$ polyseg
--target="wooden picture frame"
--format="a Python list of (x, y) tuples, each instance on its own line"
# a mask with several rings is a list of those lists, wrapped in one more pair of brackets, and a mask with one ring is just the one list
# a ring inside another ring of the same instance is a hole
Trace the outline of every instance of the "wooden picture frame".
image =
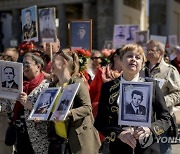
[(23, 65), (22, 63), (6, 61), (0, 61), (0, 73), (1, 71), (0, 80), (0, 97), (10, 99), (16, 100), (19, 95), (19, 93), (23, 91)]
[(92, 21), (91, 19), (89, 20), (74, 20), (70, 21), (70, 44), (71, 50), (77, 49), (77, 48), (81, 49), (85, 49), (90, 51), (91, 53), (92, 49)]

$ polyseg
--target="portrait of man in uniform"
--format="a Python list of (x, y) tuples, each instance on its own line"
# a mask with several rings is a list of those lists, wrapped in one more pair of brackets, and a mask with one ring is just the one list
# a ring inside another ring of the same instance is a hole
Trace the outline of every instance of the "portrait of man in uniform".
[(91, 22), (87, 21), (88, 22), (71, 22), (71, 45), (72, 49), (79, 48), (89, 50), (91, 51)]
[(3, 75), (5, 80), (2, 82), (2, 87), (7, 88), (18, 89), (18, 85), (15, 81), (15, 79), (14, 81), (15, 75), (14, 68), (9, 66), (5, 67), (3, 70), (3, 74), (1, 75)]
[(36, 16), (35, 18), (36, 12), (32, 12), (35, 11), (36, 11), (36, 7), (30, 7), (32, 8), (23, 9), (22, 12), (22, 19), (23, 17), (22, 24), (22, 34), (23, 40), (27, 40), (38, 37), (37, 32)]
[[(57, 36), (56, 32), (55, 19), (55, 8), (46, 8), (44, 9), (39, 9), (39, 21), (40, 33), (40, 37), (42, 42), (55, 42)], [(48, 39), (51, 41), (46, 41), (46, 39)]]

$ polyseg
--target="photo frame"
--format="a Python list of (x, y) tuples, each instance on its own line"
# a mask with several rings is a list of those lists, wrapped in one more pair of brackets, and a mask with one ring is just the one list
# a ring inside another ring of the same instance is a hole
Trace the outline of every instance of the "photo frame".
[(51, 120), (57, 119), (59, 121), (64, 121), (66, 118), (69, 110), (72, 106), (74, 98), (79, 88), (80, 84), (81, 83), (75, 83), (73, 84), (67, 85), (64, 89), (62, 93), (58, 103), (57, 104), (55, 109), (50, 119)]
[(146, 47), (146, 44), (149, 40), (149, 31), (147, 30), (143, 31), (136, 31), (136, 43), (142, 46), (142, 47)]
[(177, 39), (178, 41), (177, 36), (178, 35), (169, 35), (168, 37), (168, 41), (169, 45), (171, 48), (175, 47), (178, 43)]
[(106, 40), (104, 44), (103, 49), (113, 49), (113, 41), (110, 41)]
[(22, 24), (22, 37), (23, 41), (31, 41), (38, 42), (38, 28), (37, 13), (37, 6), (32, 6), (21, 10)]
[(135, 43), (136, 41), (135, 35), (136, 31), (139, 31), (139, 25), (114, 25), (113, 40), (113, 48), (116, 49), (120, 48), (124, 45), (130, 43)]
[(55, 21), (56, 16), (55, 12), (55, 8), (53, 6), (52, 8), (48, 8), (38, 9), (39, 23), (39, 30), (40, 38), (41, 42), (48, 42), (46, 43), (52, 42), (56, 42), (57, 37), (57, 33)]
[(70, 21), (70, 46), (72, 50), (74, 50), (78, 48), (78, 49), (82, 49), (89, 50), (91, 53), (92, 47), (92, 21), (91, 19), (89, 20), (74, 20)]
[(34, 103), (34, 108), (32, 110), (28, 118), (28, 120), (32, 120), (36, 119), (43, 120), (47, 120), (52, 109), (54, 103), (60, 91), (61, 87), (57, 87), (59, 88), (44, 88), (41, 92), (35, 104)]
[(9, 99), (16, 100), (19, 95), (19, 93), (23, 91), (23, 65), (22, 63), (6, 61), (0, 61), (0, 84), (0, 96), (1, 98), (5, 98)]
[(119, 109), (119, 116), (118, 123), (119, 125), (136, 126), (140, 126), (149, 127), (151, 126), (151, 122), (152, 102), (152, 97), (153, 83), (151, 82), (121, 82), (120, 86), (120, 90)]
[(165, 36), (154, 35), (150, 35), (150, 40), (155, 40), (159, 41), (164, 44), (166, 45), (167, 39), (167, 37)]

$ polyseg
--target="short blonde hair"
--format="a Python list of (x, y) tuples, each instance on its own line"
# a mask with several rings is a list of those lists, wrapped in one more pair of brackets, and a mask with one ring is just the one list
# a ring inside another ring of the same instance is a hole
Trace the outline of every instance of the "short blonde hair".
[(125, 53), (129, 51), (137, 50), (140, 55), (142, 56), (143, 60), (143, 66), (146, 61), (146, 57), (143, 49), (140, 45), (133, 43), (135, 44), (128, 44), (122, 47), (122, 49), (120, 50), (118, 54), (121, 60), (122, 60)]

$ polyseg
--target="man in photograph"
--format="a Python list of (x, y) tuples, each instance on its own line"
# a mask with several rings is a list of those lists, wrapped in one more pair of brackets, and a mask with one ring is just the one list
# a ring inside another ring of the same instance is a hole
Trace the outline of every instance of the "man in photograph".
[(36, 27), (36, 22), (32, 20), (32, 14), (30, 9), (27, 9), (25, 12), (25, 22), (26, 22), (24, 26), (23, 27), (23, 31), (22, 29), (23, 33), (23, 38), (24, 40), (33, 38), (37, 36)]
[(15, 74), (14, 73), (14, 69), (15, 68), (11, 67), (8, 66), (4, 68), (3, 71), (4, 75), (3, 73), (5, 81), (2, 82), (2, 87), (10, 88), (14, 89), (18, 89), (18, 85), (14, 80)]
[(135, 33), (136, 29), (135, 26), (130, 26), (129, 29), (128, 34), (128, 38), (125, 40), (130, 41), (134, 41), (135, 39)]
[(133, 90), (131, 95), (132, 101), (131, 100), (130, 104), (126, 105), (126, 114), (133, 114), (144, 115), (146, 114), (146, 110), (145, 106), (141, 105), (141, 103), (143, 100), (143, 94), (142, 92), (137, 90)]
[(55, 23), (54, 18), (53, 9), (49, 9), (51, 8), (47, 9), (41, 9), (39, 12), (40, 29), (40, 35), (41, 39), (46, 38), (50, 38), (54, 40), (51, 42), (54, 42), (56, 38)]
[(87, 26), (84, 24), (79, 24), (77, 27), (77, 31), (76, 31), (74, 36), (72, 36), (72, 47), (82, 48), (83, 49), (89, 50), (90, 48), (90, 41), (89, 39), (91, 38), (88, 38), (87, 30)]
[(116, 37), (116, 38), (120, 39), (124, 39), (125, 38), (124, 31), (124, 27), (123, 26), (119, 26), (118, 28), (117, 26), (117, 32), (118, 30)]

